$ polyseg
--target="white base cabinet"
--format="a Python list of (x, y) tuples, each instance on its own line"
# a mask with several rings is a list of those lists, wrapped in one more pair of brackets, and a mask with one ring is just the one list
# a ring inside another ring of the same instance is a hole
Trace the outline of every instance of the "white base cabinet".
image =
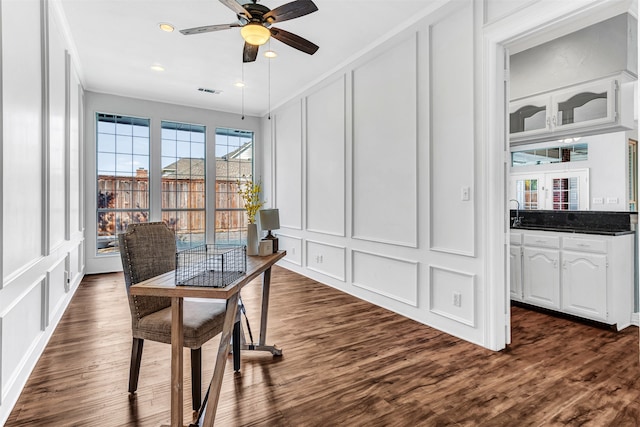
[(620, 330), (630, 325), (633, 309), (634, 264), (633, 259), (634, 236), (630, 234), (615, 236), (523, 230), (511, 232), (510, 264), (511, 268), (511, 297), (515, 300), (616, 326)]
[(560, 277), (559, 273), (560, 253), (558, 250), (538, 248), (523, 247), (523, 278), (524, 290), (523, 301), (529, 303), (551, 309), (560, 309)]
[(562, 268), (562, 309), (566, 312), (606, 322), (607, 318), (607, 255), (572, 252), (564, 251), (563, 255)]
[(512, 300), (522, 301), (522, 257), (521, 234), (517, 233), (511, 233), (510, 260), (510, 295)]

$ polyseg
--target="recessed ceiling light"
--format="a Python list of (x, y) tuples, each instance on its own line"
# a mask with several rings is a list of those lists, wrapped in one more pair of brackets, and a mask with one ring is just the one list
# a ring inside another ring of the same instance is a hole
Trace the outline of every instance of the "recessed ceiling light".
[(150, 68), (155, 71), (161, 72), (165, 71), (165, 68), (162, 66), (158, 64), (152, 64)]
[(268, 58), (273, 58), (277, 57), (277, 53), (276, 52), (271, 50), (268, 50), (264, 52), (264, 56)]
[(162, 31), (169, 32), (173, 32), (175, 28), (172, 24), (166, 23), (161, 23), (160, 22), (159, 27)]
[(245, 83), (240, 81), (239, 81), (235, 83), (234, 82), (234, 86), (238, 87), (239, 88), (245, 87)]

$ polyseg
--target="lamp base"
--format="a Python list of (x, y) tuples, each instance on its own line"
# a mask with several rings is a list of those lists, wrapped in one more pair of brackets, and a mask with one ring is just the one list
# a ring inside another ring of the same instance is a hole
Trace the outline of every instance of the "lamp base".
[(271, 232), (272, 231), (269, 231), (267, 236), (263, 239), (267, 239), (272, 241), (273, 250), (273, 254), (274, 253), (278, 252), (278, 238), (272, 235)]

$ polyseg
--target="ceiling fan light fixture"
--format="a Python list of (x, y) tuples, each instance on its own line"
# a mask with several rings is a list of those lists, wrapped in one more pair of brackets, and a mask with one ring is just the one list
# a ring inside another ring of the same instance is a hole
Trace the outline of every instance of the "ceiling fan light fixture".
[(163, 22), (164, 23), (159, 23), (159, 27), (162, 31), (169, 32), (173, 32), (175, 28), (172, 24)]
[(271, 35), (270, 30), (258, 23), (249, 23), (241, 28), (241, 34), (244, 40), (249, 44), (256, 46), (260, 46), (266, 43), (269, 39)]

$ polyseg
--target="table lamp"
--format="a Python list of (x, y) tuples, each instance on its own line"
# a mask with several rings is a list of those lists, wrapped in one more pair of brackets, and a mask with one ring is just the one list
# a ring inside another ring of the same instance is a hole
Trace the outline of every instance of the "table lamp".
[(263, 231), (267, 229), (268, 233), (265, 239), (272, 240), (273, 248), (273, 253), (278, 252), (278, 239), (270, 233), (273, 230), (280, 229), (279, 216), (279, 209), (264, 209), (260, 211), (260, 224)]

